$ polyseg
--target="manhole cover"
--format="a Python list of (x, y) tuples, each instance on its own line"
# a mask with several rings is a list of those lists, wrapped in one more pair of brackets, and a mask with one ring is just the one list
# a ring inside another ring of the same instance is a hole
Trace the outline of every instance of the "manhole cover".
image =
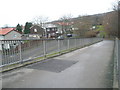
[(57, 72), (57, 73), (62, 71), (76, 63), (77, 63), (77, 61), (73, 61), (63, 60), (53, 59), (49, 59), (49, 60), (38, 63), (28, 66), (26, 67), (29, 68), (33, 69), (44, 70), (53, 72)]

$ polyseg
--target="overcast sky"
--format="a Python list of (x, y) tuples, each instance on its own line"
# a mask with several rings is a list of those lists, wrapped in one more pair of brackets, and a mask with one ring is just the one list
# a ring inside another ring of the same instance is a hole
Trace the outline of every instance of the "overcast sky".
[(1, 0), (0, 3), (1, 4), (0, 7), (0, 27), (5, 26), (5, 24), (8, 24), (10, 26), (15, 26), (19, 23), (24, 25), (26, 21), (32, 21), (33, 18), (37, 16), (42, 16), (49, 17), (49, 20), (56, 20), (60, 18), (60, 17), (64, 15), (71, 14), (74, 16), (72, 17), (77, 17), (79, 15), (85, 15), (85, 14), (89, 15), (94, 14), (107, 12), (112, 10), (112, 4), (117, 0)]

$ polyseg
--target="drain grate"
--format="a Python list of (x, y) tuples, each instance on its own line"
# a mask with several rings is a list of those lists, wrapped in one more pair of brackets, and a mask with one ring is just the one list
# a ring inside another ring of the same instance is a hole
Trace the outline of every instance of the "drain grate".
[(65, 60), (53, 59), (49, 59), (49, 60), (38, 63), (28, 66), (26, 67), (29, 68), (33, 69), (44, 70), (58, 73), (68, 68), (74, 64), (78, 62), (79, 61), (71, 61)]

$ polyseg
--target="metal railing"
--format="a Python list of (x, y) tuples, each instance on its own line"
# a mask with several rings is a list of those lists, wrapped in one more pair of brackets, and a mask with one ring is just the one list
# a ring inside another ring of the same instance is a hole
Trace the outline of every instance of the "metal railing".
[(68, 38), (70, 39), (62, 39), (64, 40), (56, 39), (39, 39), (31, 40), (33, 39), (29, 40), (0, 40), (0, 59), (2, 62), (0, 66), (1, 67), (8, 65), (14, 64), (17, 63), (24, 63), (25, 61), (34, 60), (35, 58), (42, 57), (47, 57), (45, 56), (52, 54), (50, 53), (54, 53), (61, 54), (63, 51), (77, 48), (80, 48), (86, 45), (92, 44), (102, 40), (102, 38), (70, 38), (72, 39)]
[(114, 61), (114, 68), (113, 81), (113, 88), (119, 88), (119, 81), (120, 83), (119, 78), (119, 69), (118, 62), (119, 64), (118, 53), (118, 49), (119, 51), (118, 46), (118, 38), (115, 38), (114, 47), (114, 57), (113, 55), (114, 59), (113, 57)]

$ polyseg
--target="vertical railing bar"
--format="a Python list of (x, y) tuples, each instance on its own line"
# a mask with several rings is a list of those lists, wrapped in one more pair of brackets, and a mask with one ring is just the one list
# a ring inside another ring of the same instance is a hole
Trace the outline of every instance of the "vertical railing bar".
[[(15, 57), (14, 62), (17, 58), (18, 61), (20, 61), (18, 57), (20, 56), (19, 49), (19, 41), (15, 41), (13, 42), (17, 44), (17, 46), (14, 51), (14, 54), (18, 55), (16, 56)], [(21, 53), (22, 51), (22, 45), (21, 47)]]
[(7, 58), (8, 53), (7, 42), (6, 40), (4, 45), (6, 46), (4, 46), (6, 54), (5, 56), (5, 60), (8, 60), (6, 62), (8, 65), (9, 61)]
[(75, 48), (77, 48), (77, 41), (75, 37)]
[(3, 53), (1, 52), (3, 52), (2, 45), (2, 41), (0, 41), (1, 48), (0, 55), (0, 66), (2, 66), (3, 57)]
[(43, 40), (43, 44), (44, 52), (44, 57), (46, 57), (46, 40)]
[(85, 40), (84, 37), (82, 43), (83, 41), (83, 48), (85, 45)]
[(3, 41), (2, 44), (2, 51), (3, 57), (2, 55), (3, 60), (2, 61), (2, 66), (5, 62), (5, 57), (6, 51), (5, 53), (4, 45), (5, 41)]
[(79, 46), (81, 49), (81, 38), (79, 38)]
[(21, 44), (21, 41), (19, 41), (19, 46), (20, 58), (20, 62), (23, 63), (22, 56)]
[[(32, 40), (28, 40), (27, 42), (27, 46), (28, 46), (27, 50), (30, 50), (32, 53), (32, 48), (30, 48), (30, 41)], [(33, 58), (33, 55), (32, 57), (29, 53), (27, 59), (29, 56), (29, 59)], [(37, 40), (36, 42), (38, 42)], [(38, 47), (37, 45), (36, 47)], [(33, 50), (34, 50), (34, 49), (33, 48)]]
[(6, 64), (9, 64), (9, 58), (8, 60), (9, 50), (9, 45), (7, 40), (6, 43), (7, 51), (7, 55), (8, 63)]
[(58, 52), (60, 55), (60, 40), (58, 38)]
[(83, 47), (83, 38), (81, 38), (81, 47)]
[(9, 51), (9, 55), (7, 56), (10, 56), (9, 65), (11, 63), (12, 59), (12, 54), (11, 49), (12, 41), (7, 42), (9, 43), (9, 48), (10, 46)]
[(13, 41), (11, 41), (11, 55), (12, 57), (11, 60), (12, 58), (11, 63), (12, 63), (14, 58), (13, 54), (14, 56), (13, 52), (14, 48), (13, 44)]
[(14, 50), (14, 46), (13, 42), (15, 41), (11, 41), (11, 57), (12, 55), (10, 63), (11, 62), (12, 63), (14, 58), (13, 55), (14, 55), (13, 50)]
[(7, 42), (6, 40), (5, 42), (5, 46), (6, 54), (7, 64), (9, 64), (9, 60), (7, 59), (8, 53)]
[(70, 47), (70, 46), (69, 43), (70, 45), (69, 41), (69, 37), (68, 39), (68, 51)]
[(19, 59), (15, 57), (17, 57), (19, 52), (17, 50), (16, 46), (19, 47), (17, 46), (18, 42), (19, 41), (12, 41), (14, 42), (12, 43), (16, 45), (14, 49), (13, 52), (14, 56), (15, 54), (13, 61), (14, 63), (16, 59)]
[(7, 51), (5, 47), (5, 45), (6, 41), (5, 40), (3, 44), (4, 54), (4, 60), (5, 60), (4, 64), (7, 64), (8, 61), (6, 59)]

